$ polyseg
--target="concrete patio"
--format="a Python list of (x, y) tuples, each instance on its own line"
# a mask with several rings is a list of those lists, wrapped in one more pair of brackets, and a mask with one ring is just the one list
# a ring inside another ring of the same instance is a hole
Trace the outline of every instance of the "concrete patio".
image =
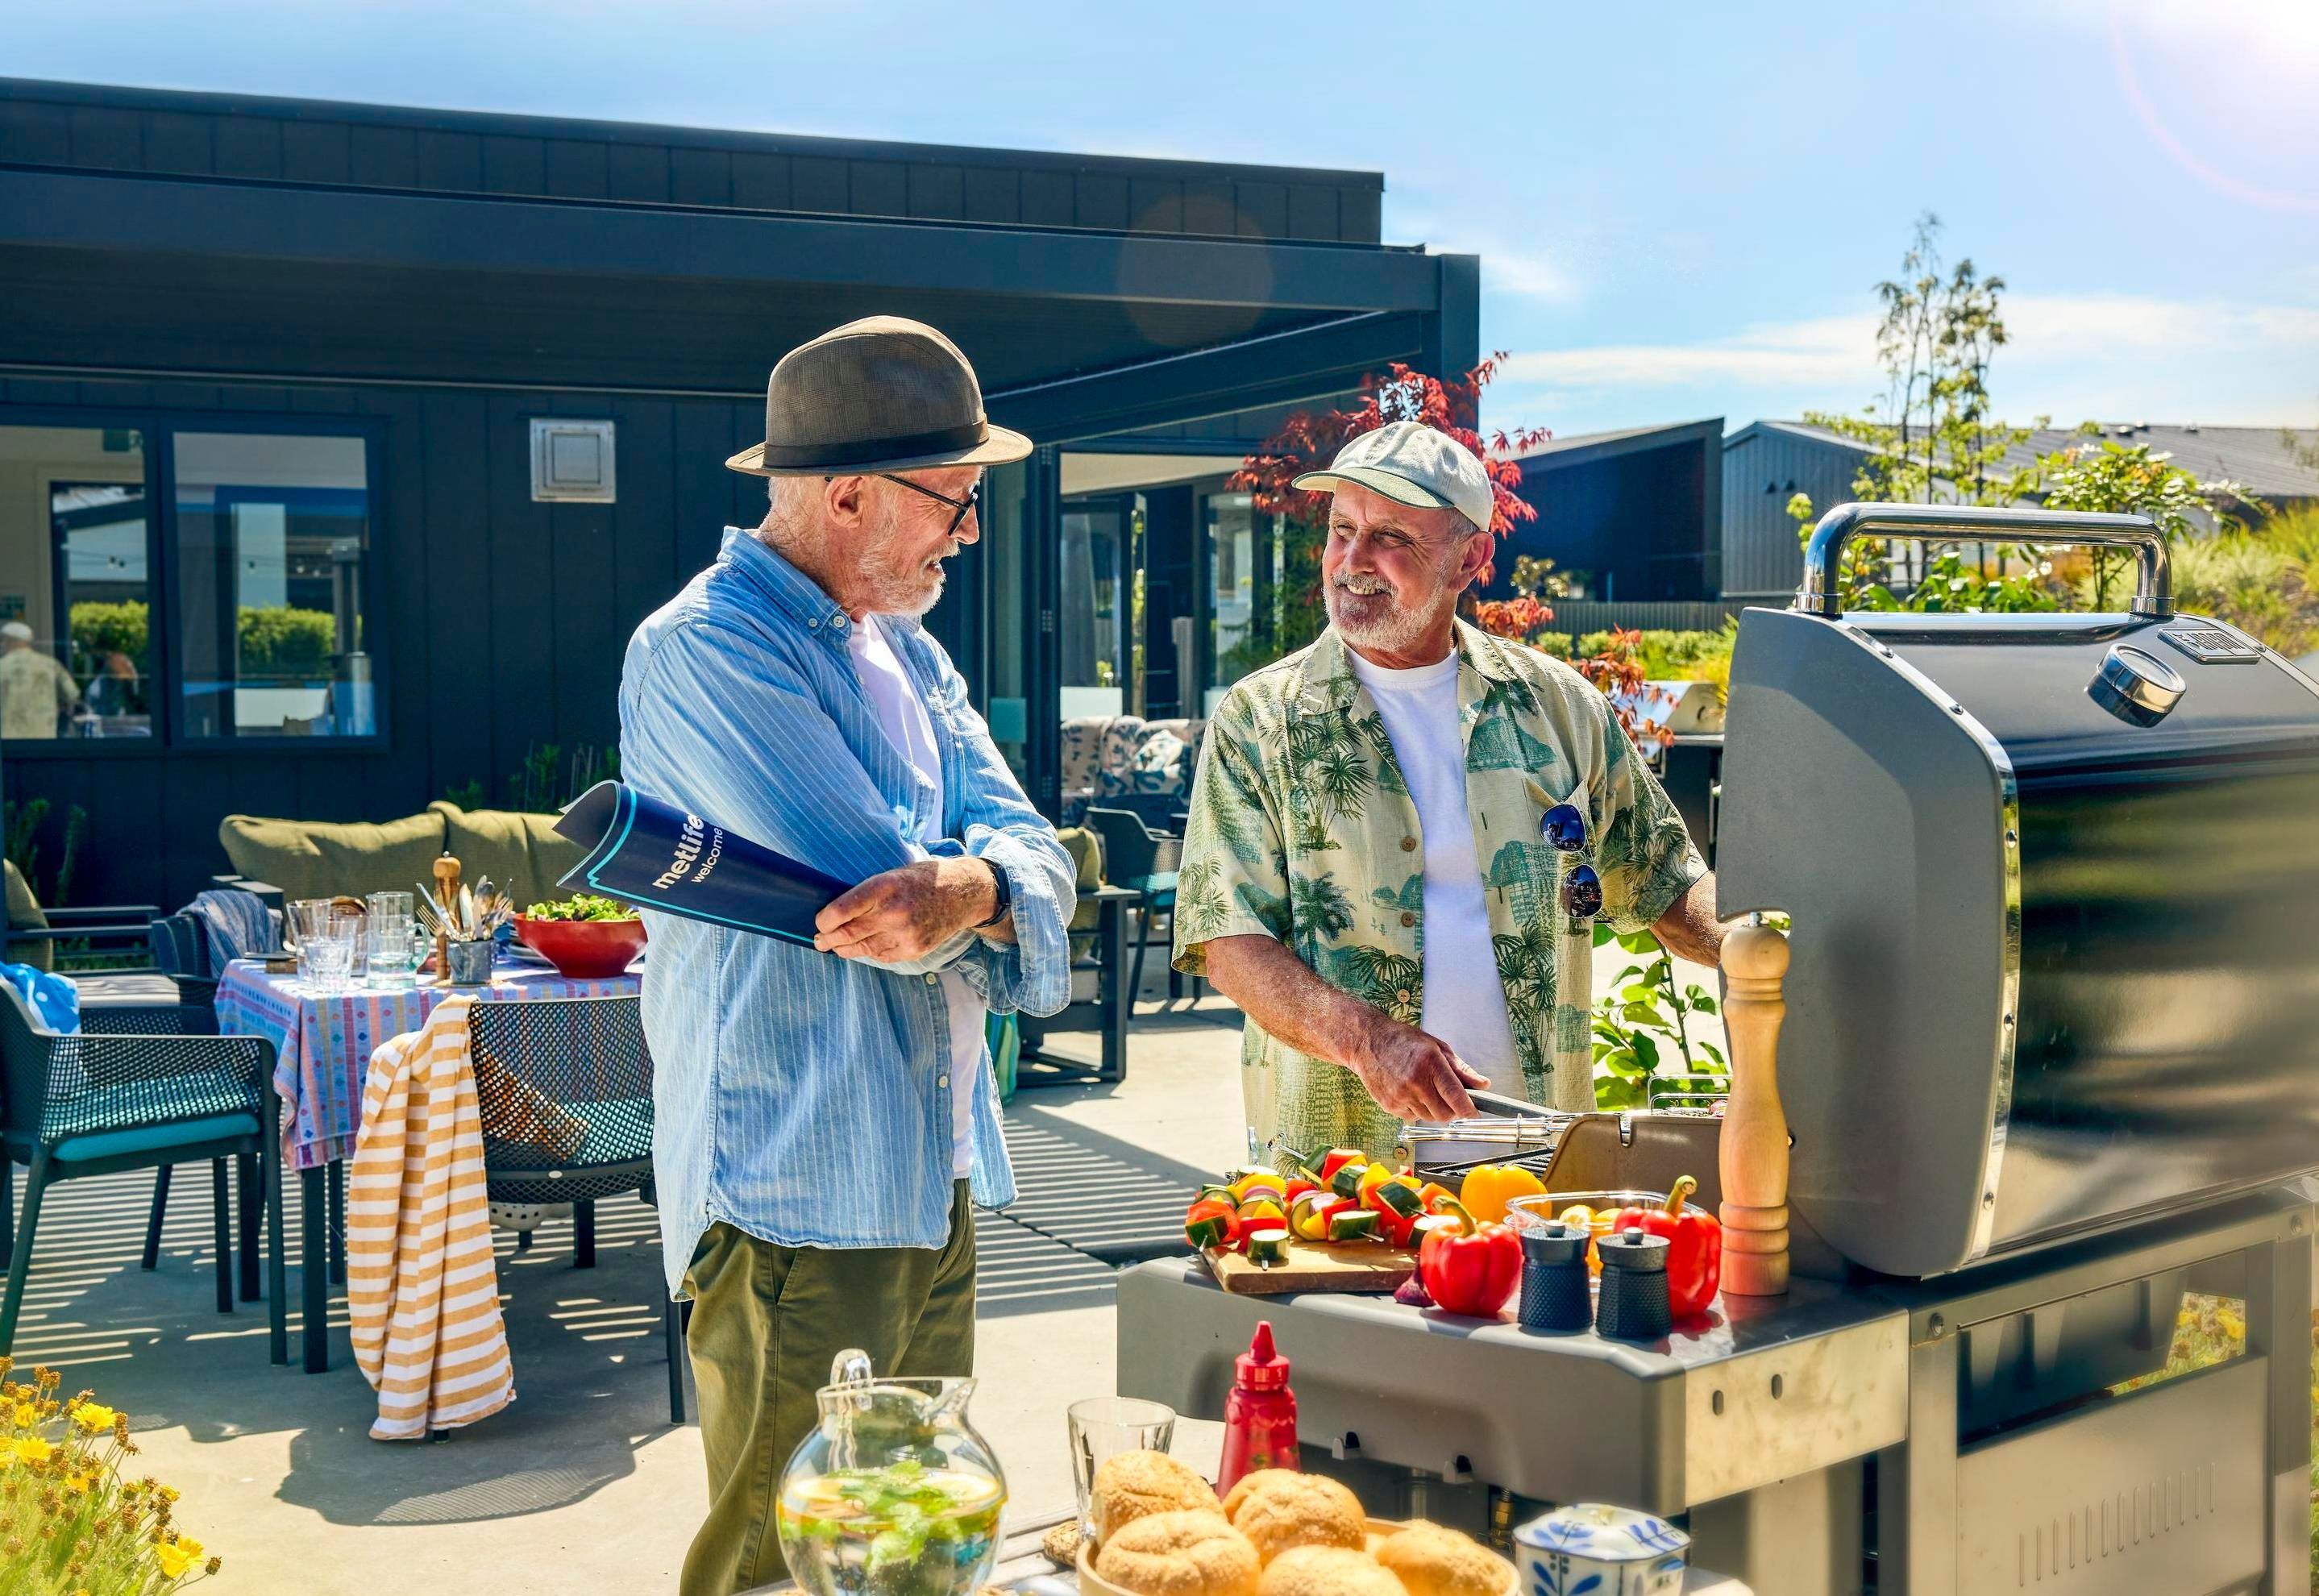
[[(184, 1492), (180, 1519), (227, 1560), (219, 1590), (369, 1596), (382, 1591), (655, 1591), (671, 1589), (704, 1496), (698, 1426), (670, 1425), (661, 1328), (661, 1257), (654, 1213), (629, 1198), (599, 1209), (597, 1267), (572, 1268), (568, 1223), (542, 1228), (527, 1253), (500, 1237), (501, 1280), (519, 1396), (514, 1407), (440, 1444), (379, 1443), (367, 1438), (374, 1399), (347, 1351), (342, 1294), (333, 1296), (331, 1371), (317, 1377), (267, 1364), (264, 1303), (213, 1312), (207, 1181), (178, 1182), (157, 1272), (136, 1267), (152, 1183), (142, 1175), (63, 1186), (48, 1199), (16, 1359), (48, 1364), (131, 1415), (144, 1468)], [(1071, 1497), (1062, 1410), (1069, 1400), (1114, 1389), (1113, 1276), (1119, 1262), (1169, 1249), (1192, 1184), (1244, 1157), (1237, 1075), (1238, 1012), (1219, 997), (1165, 1004), (1165, 974), (1149, 969), (1124, 1085), (1042, 1087), (1019, 1093), (1007, 1115), (1008, 1140), (1024, 1195), (1006, 1214), (980, 1215), (979, 1390), (970, 1411), (1007, 1469), (1015, 1514), (1026, 1518), (1066, 1509)], [(1186, 1420), (1176, 1448), (1196, 1466), (1213, 1467), (1219, 1427)]]

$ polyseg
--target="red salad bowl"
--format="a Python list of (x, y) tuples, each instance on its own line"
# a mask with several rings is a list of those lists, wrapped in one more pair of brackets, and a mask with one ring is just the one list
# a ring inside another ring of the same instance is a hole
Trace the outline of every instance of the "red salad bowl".
[(640, 918), (614, 921), (556, 921), (518, 915), (514, 923), (519, 939), (549, 960), (564, 976), (577, 979), (605, 978), (622, 974), (646, 942), (645, 930)]

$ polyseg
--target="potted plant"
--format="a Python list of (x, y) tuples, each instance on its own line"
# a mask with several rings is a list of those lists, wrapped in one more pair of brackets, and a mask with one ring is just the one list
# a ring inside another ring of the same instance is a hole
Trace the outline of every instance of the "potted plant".
[(623, 973), (646, 942), (644, 924), (632, 906), (605, 897), (582, 894), (560, 901), (535, 903), (515, 920), (518, 938), (550, 961), (563, 975), (576, 979), (605, 978)]

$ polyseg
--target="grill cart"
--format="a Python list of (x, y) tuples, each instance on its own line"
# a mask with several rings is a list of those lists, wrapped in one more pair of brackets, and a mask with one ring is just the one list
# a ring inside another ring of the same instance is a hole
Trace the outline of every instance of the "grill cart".
[[(2298, 1592), (2308, 1589), (2312, 1245), (2319, 1171), (2319, 684), (2229, 626), (2174, 612), (2165, 546), (2142, 518), (1847, 504), (1819, 523), (1794, 608), (1745, 615), (1733, 668), (1719, 848), (1720, 913), (1784, 910), (1793, 922), (1776, 1081), (1789, 1119), (1791, 1282), (1782, 1297), (1724, 1298), (1660, 1342), (1541, 1334), (1359, 1295), (1230, 1296), (1192, 1259), (1129, 1270), (1119, 1291), (1120, 1389), (1219, 1417), (1233, 1357), (1264, 1317), (1294, 1362), (1311, 1465), (1347, 1475), (1384, 1511), (1500, 1529), (1556, 1502), (1602, 1500), (1686, 1518), (1698, 1563), (1747, 1579), (1762, 1596)], [(1838, 557), (1852, 537), (2096, 544), (2136, 560), (2137, 592), (2125, 615), (1837, 614)], [(1412, 1127), (1411, 1157), (1441, 1171), (1507, 1146), (1546, 1164), (1548, 1189), (1665, 1188), (1687, 1172), (1717, 1213), (1718, 1120), (1683, 1114), (1538, 1117), (1534, 1126)], [(2186, 1292), (2229, 1299), (2215, 1321), (2245, 1327), (2207, 1366), (2161, 1380)]]

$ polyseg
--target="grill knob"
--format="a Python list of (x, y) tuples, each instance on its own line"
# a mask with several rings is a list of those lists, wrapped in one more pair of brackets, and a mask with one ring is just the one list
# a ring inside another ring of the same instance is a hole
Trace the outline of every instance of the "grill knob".
[(2131, 724), (2148, 727), (2158, 724), (2175, 708), (2188, 688), (2183, 679), (2164, 662), (2141, 649), (2117, 643), (2109, 648), (2087, 693), (2101, 707)]

